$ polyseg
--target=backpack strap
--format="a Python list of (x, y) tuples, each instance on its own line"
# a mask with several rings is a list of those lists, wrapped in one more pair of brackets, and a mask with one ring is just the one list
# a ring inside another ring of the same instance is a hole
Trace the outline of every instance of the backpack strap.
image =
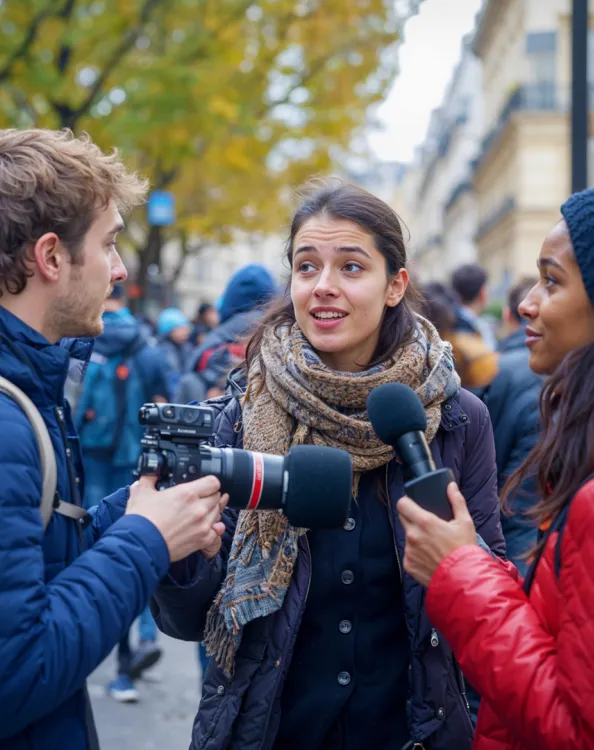
[(0, 376), (0, 391), (9, 397), (22, 409), (32, 426), (36, 437), (41, 462), (42, 476), (42, 494), (40, 508), (44, 532), (47, 527), (54, 510), (58, 513), (76, 520), (79, 524), (84, 522), (90, 517), (82, 507), (61, 500), (56, 494), (57, 482), (57, 468), (54, 449), (47, 427), (38, 409), (28, 396), (12, 382)]
[(25, 414), (33, 427), (38, 445), (41, 462), (42, 476), (42, 495), (40, 509), (44, 530), (46, 529), (53, 511), (57, 484), (57, 471), (55, 455), (50, 436), (44, 421), (38, 409), (26, 394), (10, 381), (0, 376), (0, 391), (17, 403)]

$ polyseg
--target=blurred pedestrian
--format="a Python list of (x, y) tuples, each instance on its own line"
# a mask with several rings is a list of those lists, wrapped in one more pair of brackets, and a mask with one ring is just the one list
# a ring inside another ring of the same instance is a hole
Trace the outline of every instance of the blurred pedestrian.
[[(530, 290), (538, 283), (538, 279), (523, 279), (509, 291), (507, 306), (503, 313), (508, 335), (500, 342), (499, 367), (498, 374), (484, 391), (481, 397), (489, 410), (494, 432), (498, 473), (498, 485), (500, 494), (512, 473), (522, 465), (536, 445), (539, 431), (539, 402), (543, 378), (532, 371), (529, 364), (530, 353), (525, 343), (527, 322), (521, 317), (519, 306)], [(537, 530), (533, 522), (525, 515), (539, 500), (536, 476), (532, 475), (526, 478), (515, 494), (509, 510), (502, 513), (502, 527), (506, 541), (508, 558), (514, 563), (523, 576), (527, 572), (526, 554), (536, 545)]]
[(198, 309), (191, 335), (191, 341), (196, 346), (201, 345), (206, 335), (219, 324), (219, 315), (215, 306), (210, 303), (202, 303)]
[(157, 348), (165, 364), (167, 371), (168, 392), (174, 397), (178, 390), (182, 375), (188, 370), (194, 350), (193, 346), (190, 340), (191, 326), (188, 319), (181, 310), (172, 307), (164, 310), (158, 315), (157, 330), (159, 338)]
[(443, 339), (452, 344), (455, 366), (464, 387), (478, 394), (482, 394), (482, 390), (490, 384), (498, 371), (498, 355), (486, 343), (479, 333), (458, 327), (458, 312), (455, 295), (444, 285), (438, 282), (431, 282), (421, 289), (423, 300), (421, 307), (423, 314), (435, 325)]
[(453, 273), (451, 281), (452, 287), (459, 300), (456, 310), (456, 322), (455, 329), (456, 333), (460, 332), (479, 335), (490, 350), (497, 349), (497, 341), (490, 325), (482, 317), (488, 301), (488, 276), (485, 270), (478, 264), (467, 264), (457, 268)]
[(238, 750), (256, 745), (277, 750), (319, 750), (323, 748), (399, 748), (422, 744), (435, 750), (470, 750), (473, 730), (462, 677), (448, 647), (425, 616), (422, 589), (400, 570), (403, 535), (394, 507), (403, 492), (404, 474), (391, 449), (377, 439), (367, 419), (366, 402), (371, 389), (388, 382), (404, 382), (423, 395), (432, 453), (438, 464), (451, 466), (471, 497), (479, 532), (494, 553), (504, 554), (496, 487), (494, 448), (487, 409), (459, 385), (449, 350), (433, 326), (410, 309), (415, 293), (409, 286), (401, 221), (387, 204), (358, 187), (343, 185), (319, 190), (306, 197), (293, 219), (286, 257), (292, 272), (287, 293), (259, 324), (248, 345), (246, 394), (219, 403), (216, 444), (284, 455), (292, 445), (303, 443), (341, 447), (353, 457), (355, 499), (344, 528), (316, 532), (294, 529), (280, 513), (226, 511), (223, 516), (227, 529), (221, 544), (174, 567), (152, 602), (158, 625), (173, 637), (206, 641), (210, 658), (191, 748)]
[(265, 266), (258, 264), (250, 264), (239, 269), (229, 280), (221, 301), (220, 312), (220, 324), (206, 336), (202, 344), (195, 352), (189, 373), (182, 378), (181, 386), (176, 399), (183, 403), (194, 400), (199, 401), (224, 394), (228, 373), (245, 361), (247, 339), (263, 315), (265, 306), (274, 296), (277, 290), (275, 280)]
[(532, 514), (540, 529), (539, 542), (524, 582), (510, 562), (505, 565), (476, 546), (475, 528), (461, 493), (453, 485), (449, 492), (455, 519), (447, 524), (404, 497), (397, 505), (406, 530), (405, 569), (428, 589), (426, 607), (433, 623), (444, 634), (468, 678), (482, 696), (474, 748), (478, 750), (556, 750), (560, 748), (594, 749), (594, 713), (592, 709), (594, 617), (594, 544), (591, 537), (594, 526), (594, 306), (594, 189), (572, 195), (561, 208), (563, 218), (545, 238), (538, 261), (540, 280), (518, 307), (528, 323), (525, 333), (531, 370), (540, 375), (550, 375), (542, 393), (542, 431), (536, 447), (507, 487), (510, 498), (529, 474), (536, 471), (540, 498)]

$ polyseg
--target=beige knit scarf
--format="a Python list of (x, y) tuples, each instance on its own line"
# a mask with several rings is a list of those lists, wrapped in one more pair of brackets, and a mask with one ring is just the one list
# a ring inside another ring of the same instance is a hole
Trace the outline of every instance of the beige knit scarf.
[[(434, 327), (418, 315), (416, 332), (411, 341), (400, 349), (395, 358), (362, 372), (337, 372), (325, 366), (297, 326), (268, 329), (264, 335), (259, 361), (252, 363), (248, 376), (248, 388), (243, 407), (244, 449), (285, 456), (293, 445), (307, 443), (344, 449), (351, 455), (354, 473), (354, 495), (361, 474), (387, 464), (393, 457), (393, 450), (377, 438), (367, 418), (366, 403), (370, 391), (384, 383), (397, 382), (413, 387), (425, 407), (427, 419), (426, 437), (429, 443), (436, 436), (441, 420), (441, 404), (459, 390), (460, 382), (454, 368), (450, 345), (442, 341)], [(244, 626), (253, 619), (270, 614), (281, 607), (292, 576), (298, 548), (298, 537), (306, 530), (293, 528), (282, 513), (275, 511), (242, 511), (239, 516), (228, 563), (227, 576), (207, 618), (205, 641), (207, 651), (230, 676), (233, 672), (234, 660)]]

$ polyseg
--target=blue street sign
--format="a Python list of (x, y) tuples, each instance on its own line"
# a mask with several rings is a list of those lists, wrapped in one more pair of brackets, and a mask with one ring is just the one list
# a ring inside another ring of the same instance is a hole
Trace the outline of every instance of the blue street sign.
[(149, 196), (147, 204), (147, 219), (150, 226), (171, 226), (175, 221), (175, 206), (174, 197), (171, 193), (163, 191), (153, 191)]

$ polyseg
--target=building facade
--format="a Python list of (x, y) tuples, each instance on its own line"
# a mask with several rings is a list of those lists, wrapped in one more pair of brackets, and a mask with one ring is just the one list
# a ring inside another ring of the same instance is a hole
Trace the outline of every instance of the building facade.
[(469, 36), (463, 42), (460, 60), (455, 70), (440, 107), (432, 112), (426, 138), (404, 176), (393, 202), (396, 209), (400, 211), (410, 229), (409, 255), (415, 274), (420, 281), (435, 280), (446, 280), (457, 265), (475, 259), (474, 236), (476, 232), (476, 203), (471, 184), (471, 165), (478, 152), (482, 127), (481, 67), (472, 50), (472, 41)]
[[(489, 272), (493, 291), (503, 293), (511, 282), (521, 276), (535, 273), (535, 264), (544, 236), (560, 218), (559, 207), (570, 193), (571, 10), (571, 0), (489, 0), (484, 3), (474, 41), (473, 48), (483, 67), (483, 91), (485, 130), (473, 172), (473, 183), (478, 209), (478, 227), (476, 235), (477, 259)], [(590, 66), (594, 51), (590, 34)]]

